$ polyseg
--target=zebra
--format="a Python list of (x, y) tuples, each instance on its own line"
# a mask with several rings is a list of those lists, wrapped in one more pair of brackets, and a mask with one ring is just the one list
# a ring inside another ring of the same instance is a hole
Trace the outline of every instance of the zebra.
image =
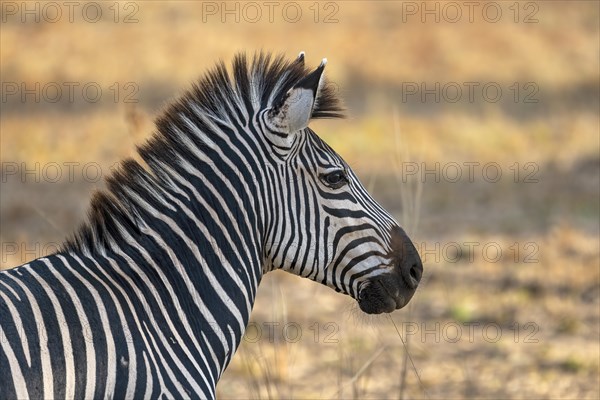
[(398, 223), (368, 194), (346, 162), (308, 126), (311, 119), (344, 117), (345, 113), (333, 85), (324, 79), (325, 58), (314, 71), (305, 66), (303, 53), (291, 60), (265, 52), (236, 54), (229, 69), (221, 60), (186, 92), (166, 106), (150, 139), (137, 148), (138, 160), (125, 159), (106, 181), (106, 188), (93, 194), (87, 218), (56, 253), (0, 273), (0, 398), (214, 398), (217, 383), (241, 342), (263, 274), (278, 268), (316, 281), (357, 300), (360, 309), (368, 314), (389, 313), (406, 305), (414, 294), (424, 269), (415, 247)]

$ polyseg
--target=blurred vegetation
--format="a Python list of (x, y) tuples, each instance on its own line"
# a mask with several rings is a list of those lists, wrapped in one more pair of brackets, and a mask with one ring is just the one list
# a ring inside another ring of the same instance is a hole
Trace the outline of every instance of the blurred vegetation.
[[(153, 133), (152, 121), (164, 103), (190, 84), (218, 59), (229, 61), (236, 52), (264, 49), (294, 57), (303, 49), (311, 66), (328, 57), (327, 77), (336, 83), (351, 115), (344, 121), (316, 121), (313, 128), (349, 162), (381, 203), (401, 220), (423, 255), (427, 275), (410, 307), (386, 317), (372, 318), (360, 314), (351, 300), (311, 282), (283, 274), (271, 273), (263, 280), (252, 322), (298, 323), (304, 332), (300, 341), (270, 340), (245, 341), (218, 387), (220, 398), (351, 398), (599, 398), (600, 268), (599, 13), (598, 1), (498, 2), (504, 14), (497, 23), (487, 22), (477, 10), (469, 23), (465, 7), (460, 23), (406, 14), (407, 6), (425, 3), (391, 1), (297, 2), (304, 14), (297, 23), (287, 22), (277, 10), (271, 23), (265, 7), (258, 23), (205, 13), (201, 2), (135, 1), (137, 23), (122, 23), (129, 10), (121, 3), (119, 23), (103, 2), (104, 18), (93, 24), (76, 17), (72, 24), (64, 17), (57, 23), (20, 22), (19, 16), (4, 15), (0, 28), (0, 80), (26, 85), (77, 82), (74, 101), (47, 102), (21, 101), (19, 95), (3, 96), (0, 115), (0, 159), (3, 163), (0, 215), (1, 268), (19, 265), (50, 250), (84, 217), (88, 194), (103, 183), (83, 181), (48, 183), (5, 174), (7, 164), (98, 163), (105, 171), (118, 160), (135, 153), (135, 145)], [(499, 163), (504, 176), (497, 183), (484, 180), (479, 168), (472, 183), (464, 177), (454, 183), (441, 174), (442, 166), (455, 162)], [(420, 328), (448, 324), (480, 324), (469, 342), (466, 327), (459, 342), (408, 334), (412, 322)], [(412, 87), (435, 88), (436, 84), (462, 87), (461, 101), (449, 101), (451, 90), (436, 103), (433, 95), (409, 94)], [(492, 261), (468, 243), (496, 243), (504, 252), (499, 259)], [(94, 104), (83, 99), (80, 88), (91, 81), (103, 89), (102, 99)], [(498, 102), (486, 101), (480, 89), (488, 82), (503, 88)], [(480, 339), (487, 323), (503, 328), (498, 342)], [(336, 342), (324, 342), (325, 324), (334, 323)], [(473, 101), (468, 101), (465, 83), (478, 83)], [(441, 180), (420, 173), (439, 164)], [(409, 161), (421, 168), (416, 176), (406, 172)], [(537, 343), (523, 341), (535, 326)], [(537, 22), (523, 23), (533, 9)], [(316, 341), (311, 326), (320, 328), (321, 337)], [(524, 261), (534, 251), (534, 263)], [(514, 6), (521, 11), (515, 23)], [(524, 178), (533, 170), (532, 183)], [(327, 15), (338, 22), (325, 23)], [(130, 94), (136, 103), (124, 102)], [(515, 164), (520, 174), (515, 183)], [(520, 327), (515, 341), (515, 322)]]

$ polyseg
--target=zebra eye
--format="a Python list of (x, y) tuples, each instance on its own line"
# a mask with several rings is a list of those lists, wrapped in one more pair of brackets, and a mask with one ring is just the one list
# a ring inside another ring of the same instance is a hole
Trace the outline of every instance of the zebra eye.
[(324, 184), (332, 188), (336, 189), (342, 187), (347, 181), (346, 173), (342, 170), (338, 170), (325, 174), (321, 174), (321, 179)]

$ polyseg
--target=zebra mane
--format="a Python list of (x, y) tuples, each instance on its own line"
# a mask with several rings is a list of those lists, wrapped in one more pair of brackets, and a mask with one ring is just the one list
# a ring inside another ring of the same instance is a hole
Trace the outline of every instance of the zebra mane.
[[(180, 113), (189, 114), (191, 104), (199, 109), (203, 115), (207, 115), (219, 120), (228, 120), (240, 105), (254, 112), (270, 107), (285, 97), (286, 93), (297, 83), (311, 72), (304, 64), (304, 53), (292, 61), (287, 61), (283, 55), (274, 56), (269, 53), (259, 52), (254, 54), (251, 61), (245, 53), (238, 53), (234, 58), (230, 75), (225, 63), (221, 60), (175, 102), (169, 106), (163, 116), (159, 118), (157, 124), (160, 130), (163, 121), (169, 124)], [(343, 109), (336, 92), (334, 85), (326, 81), (320, 88), (312, 112), (311, 118), (344, 118)]]
[[(180, 97), (166, 106), (165, 111), (156, 120), (156, 131), (146, 143), (138, 147), (138, 154), (145, 163), (146, 167), (131, 158), (122, 161), (119, 168), (106, 178), (107, 188), (94, 194), (91, 201), (87, 219), (63, 244), (59, 252), (81, 252), (85, 254), (104, 253), (112, 247), (114, 243), (127, 240), (126, 234), (134, 236), (142, 231), (145, 223), (143, 202), (170, 207), (163, 201), (162, 192), (173, 183), (167, 171), (182, 159), (191, 159), (189, 145), (202, 146), (202, 138), (194, 134), (186, 122), (192, 121), (195, 128), (204, 133), (210, 133), (215, 125), (234, 121), (244, 114), (252, 115), (258, 111), (272, 106), (282, 99), (291, 88), (311, 72), (304, 64), (304, 53), (292, 61), (286, 61), (283, 55), (275, 56), (269, 53), (259, 52), (254, 54), (251, 61), (245, 53), (240, 53), (233, 58), (231, 75), (223, 61), (219, 62)], [(344, 118), (343, 110), (334, 86), (326, 81), (319, 88), (310, 118)]]

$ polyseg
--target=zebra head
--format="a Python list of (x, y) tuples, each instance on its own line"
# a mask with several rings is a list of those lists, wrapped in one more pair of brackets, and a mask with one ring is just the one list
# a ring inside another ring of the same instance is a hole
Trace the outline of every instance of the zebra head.
[(340, 116), (341, 109), (331, 86), (325, 83), (323, 76), (326, 60), (314, 71), (308, 72), (304, 67), (304, 53), (284, 70), (269, 100), (258, 116), (264, 138), (274, 155), (268, 165), (279, 195), (271, 197), (270, 215), (264, 255), (265, 270), (282, 269), (324, 284), (357, 300), (362, 311), (373, 314), (392, 311), (404, 307), (414, 295), (423, 271), (421, 260), (411, 240), (395, 220), (369, 194), (346, 162), (308, 127), (311, 118)]

